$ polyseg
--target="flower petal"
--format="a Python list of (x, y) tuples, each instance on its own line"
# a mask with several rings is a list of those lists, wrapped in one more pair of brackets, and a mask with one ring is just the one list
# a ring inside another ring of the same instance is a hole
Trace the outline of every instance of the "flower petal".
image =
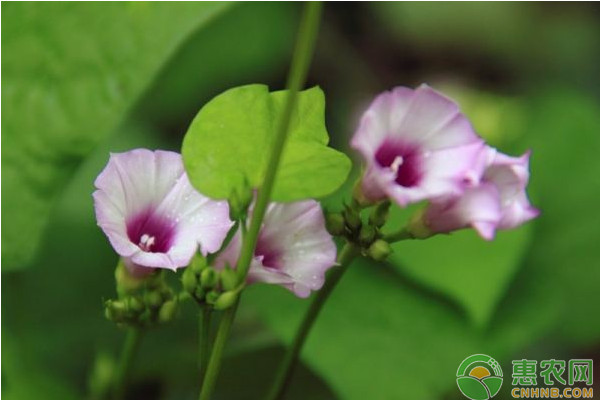
[(499, 228), (504, 229), (512, 229), (538, 216), (540, 211), (532, 207), (525, 191), (529, 181), (529, 164), (530, 152), (526, 152), (522, 157), (511, 157), (501, 153), (497, 152), (491, 161), (484, 175), (485, 180), (492, 183), (498, 187), (502, 209), (502, 218), (499, 223)]
[(324, 282), (326, 270), (335, 265), (336, 247), (331, 237), (325, 228), (325, 223), (322, 211), (319, 203), (313, 200), (282, 204), (275, 203), (270, 206), (266, 216), (263, 230), (261, 234), (262, 238), (278, 248), (284, 249), (282, 257), (284, 267), (281, 269), (293, 278), (296, 283), (295, 288), (296, 294), (305, 293), (305, 287), (314, 290), (321, 288)]
[(420, 144), (429, 150), (433, 150), (472, 143), (478, 139), (469, 122), (460, 112), (457, 104), (450, 99), (426, 85), (422, 85), (414, 91), (411, 101), (406, 105), (407, 109), (400, 113), (398, 109), (393, 111), (403, 118), (394, 118), (394, 123), (391, 127), (393, 136), (400, 137), (413, 143)]
[[(229, 209), (227, 201), (214, 201), (200, 194), (192, 187), (186, 173), (177, 178), (176, 183), (158, 206), (155, 212), (166, 215), (178, 224), (177, 242), (182, 244), (180, 248), (188, 248), (200, 243), (200, 248), (203, 255), (217, 251), (221, 245), (233, 223), (229, 218)], [(190, 242), (183, 246), (186, 241)]]
[(377, 96), (362, 117), (360, 123), (359, 127), (351, 142), (352, 147), (358, 150), (367, 158), (371, 158), (384, 140), (390, 133), (393, 126), (398, 126), (407, 111), (414, 94), (413, 89), (402, 87), (397, 87), (391, 91), (387, 91)]
[(496, 187), (492, 184), (487, 183), (468, 189), (460, 196), (444, 198), (433, 201), (428, 208), (425, 216), (427, 226), (435, 232), (445, 233), (471, 226), (477, 229), (484, 238), (489, 239), (493, 238), (494, 231), (502, 217), (498, 191)]
[(379, 179), (384, 191), (401, 206), (424, 200), (438, 197), (459, 195), (470, 182), (479, 180), (484, 167), (483, 161), (485, 156), (483, 152), (485, 148), (483, 142), (475, 142), (475, 143), (463, 146), (434, 151), (424, 156), (423, 179), (420, 184), (409, 188), (400, 186), (389, 180), (389, 175), (380, 174)]
[[(273, 203), (268, 206), (259, 236), (254, 258), (247, 278), (249, 283), (262, 282), (280, 285), (292, 291), (299, 297), (307, 297), (311, 291), (321, 288), (324, 282), (326, 270), (335, 265), (336, 247), (331, 237), (325, 228), (325, 222), (319, 203), (313, 200), (291, 203)], [(225, 264), (236, 267), (241, 245), (240, 235), (238, 231), (227, 248), (216, 258), (215, 268), (223, 268)]]

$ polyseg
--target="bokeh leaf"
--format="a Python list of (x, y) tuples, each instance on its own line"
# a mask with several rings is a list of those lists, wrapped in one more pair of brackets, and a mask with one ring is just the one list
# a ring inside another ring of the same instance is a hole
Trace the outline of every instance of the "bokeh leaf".
[[(337, 395), (344, 399), (392, 399), (396, 398), (429, 399), (437, 398), (455, 384), (455, 374), (460, 361), (470, 354), (484, 351), (479, 337), (462, 321), (456, 308), (438, 298), (426, 296), (407, 284), (394, 270), (363, 260), (353, 264), (328, 301), (310, 335), (301, 358), (323, 376)], [(248, 290), (243, 302), (250, 302), (285, 343), (289, 343), (309, 301), (298, 300), (281, 288), (257, 285)]]
[[(214, 98), (202, 108), (192, 123), (184, 139), (182, 150), (185, 166), (191, 181), (200, 192), (215, 198), (229, 198), (234, 192), (239, 193), (261, 185), (283, 106), (285, 92), (269, 92), (265, 85), (247, 85), (229, 90)], [(325, 98), (321, 89), (315, 87), (301, 92), (290, 125), (289, 135), (272, 197), (277, 201), (287, 201), (324, 196), (333, 192), (345, 181), (351, 167), (349, 159), (345, 155), (327, 147), (329, 140), (324, 121)], [(321, 168), (326, 168), (325, 174)]]
[(135, 108), (134, 113), (142, 120), (172, 132), (176, 132), (178, 140), (189, 126), (190, 122), (201, 107), (213, 97), (225, 89), (254, 82), (261, 82), (273, 85), (278, 85), (288, 63), (293, 49), (295, 31), (298, 24), (299, 8), (297, 4), (285, 3), (240, 2), (229, 8), (208, 24), (195, 32), (191, 36), (169, 61)]
[(221, 3), (180, 3), (175, 7), (166, 3), (45, 3), (15, 3), (3, 5), (2, 29), (3, 58), (2, 101), (3, 186), (4, 192), (2, 207), (4, 233), (2, 237), (3, 270), (26, 266), (34, 256), (52, 205), (76, 167), (98, 142), (108, 135), (124, 117), (128, 109), (180, 43), (195, 29), (208, 22), (229, 5)]
[(88, 156), (66, 186), (51, 213), (45, 240), (41, 240), (41, 251), (45, 256), (34, 262), (30, 268), (2, 274), (3, 351), (2, 357), (3, 385), (20, 400), (81, 398), (93, 366), (97, 350), (111, 353), (116, 359), (123, 333), (103, 317), (103, 300), (115, 295), (113, 270), (118, 257), (96, 224), (91, 196), (94, 178), (105, 165), (110, 151), (118, 152), (144, 145), (153, 148), (165, 148), (165, 143), (149, 129), (127, 123)]
[(54, 371), (50, 371), (42, 367), (31, 348), (28, 348), (19, 343), (14, 336), (14, 334), (3, 329), (2, 336), (2, 345), (4, 349), (2, 356), (3, 379), (2, 398), (10, 400), (30, 400), (43, 398), (50, 400), (75, 400), (79, 398), (70, 383), (57, 377)]
[(497, 305), (504, 295), (521, 263), (522, 258), (530, 242), (531, 226), (529, 225), (508, 232), (499, 232), (494, 242), (486, 242), (473, 231), (469, 230), (461, 231), (428, 239), (426, 244), (420, 241), (406, 241), (394, 245), (394, 252), (391, 258), (392, 263), (403, 273), (431, 289), (438, 291), (450, 297), (463, 307), (474, 324), (479, 327), (483, 327), (489, 322)]
[(584, 347), (597, 343), (600, 333), (600, 320), (597, 316), (597, 305), (600, 300), (598, 289), (600, 250), (598, 243), (600, 232), (597, 215), (597, 203), (600, 196), (600, 159), (597, 154), (600, 147), (600, 105), (595, 99), (572, 90), (558, 87), (540, 91), (533, 99), (528, 110), (529, 122), (525, 128), (527, 145), (536, 150), (530, 165), (533, 171), (531, 184), (542, 212), (534, 231), (532, 244), (524, 260), (522, 269), (515, 278), (515, 283), (504, 299), (501, 305), (493, 340), (498, 348), (529, 345), (542, 335), (548, 338), (552, 337), (560, 344), (559, 351), (564, 351), (566, 346)]
[[(397, 40), (400, 49), (415, 51), (437, 60), (428, 59), (434, 64), (445, 64), (448, 58), (474, 62), (491, 74), (512, 72), (516, 78), (528, 83), (535, 82), (542, 83), (557, 80), (584, 88), (593, 87), (598, 90), (597, 71), (594, 67), (600, 59), (600, 53), (596, 51), (600, 44), (600, 25), (591, 10), (585, 7), (545, 8), (531, 4), (503, 3), (486, 4), (478, 2), (468, 2), (453, 4), (438, 4), (422, 2), (383, 2), (370, 4), (376, 21), (386, 27), (386, 34), (381, 40)], [(445, 68), (454, 68), (450, 62)]]

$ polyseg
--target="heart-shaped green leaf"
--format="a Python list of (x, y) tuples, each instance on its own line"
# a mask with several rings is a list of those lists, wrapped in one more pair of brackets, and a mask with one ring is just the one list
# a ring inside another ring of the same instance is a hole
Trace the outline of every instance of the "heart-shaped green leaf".
[[(240, 192), (261, 186), (285, 98), (286, 92), (269, 92), (265, 85), (248, 85), (229, 90), (214, 98), (202, 108), (192, 123), (184, 139), (182, 153), (187, 172), (193, 184), (201, 192), (213, 198), (229, 198), (233, 192)], [(325, 99), (322, 91), (317, 87), (301, 92), (290, 125), (289, 137), (278, 173), (272, 198), (278, 201), (287, 201), (324, 196), (333, 192), (344, 182), (350, 169), (350, 161), (345, 155), (327, 147), (328, 139), (324, 118)]]

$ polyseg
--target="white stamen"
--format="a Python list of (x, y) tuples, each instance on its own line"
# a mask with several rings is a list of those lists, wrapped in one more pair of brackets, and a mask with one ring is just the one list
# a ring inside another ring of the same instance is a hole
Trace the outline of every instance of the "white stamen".
[(150, 251), (151, 247), (155, 244), (155, 237), (147, 234), (143, 234), (140, 239), (140, 242), (138, 246), (143, 250), (146, 251)]
[(396, 157), (390, 166), (390, 169), (395, 173), (397, 173), (399, 169), (399, 167), (403, 164), (403, 160), (404, 161), (402, 156), (396, 156)]

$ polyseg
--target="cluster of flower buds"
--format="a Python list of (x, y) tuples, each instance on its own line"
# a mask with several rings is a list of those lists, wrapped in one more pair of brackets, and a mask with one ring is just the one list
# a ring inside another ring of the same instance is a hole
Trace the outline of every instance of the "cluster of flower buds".
[(363, 222), (362, 214), (363, 208), (357, 201), (353, 200), (350, 205), (344, 205), (344, 210), (339, 213), (328, 213), (326, 219), (326, 227), (331, 235), (343, 237), (349, 242), (353, 243), (359, 247), (363, 255), (370, 257), (378, 261), (385, 261), (391, 252), (391, 248), (388, 242), (383, 239), (383, 234), (381, 230), (387, 220), (391, 203), (386, 200), (379, 202), (370, 212)]
[(133, 276), (121, 261), (116, 268), (115, 273), (118, 295), (118, 299), (110, 299), (105, 302), (105, 316), (110, 320), (118, 324), (140, 327), (145, 327), (168, 322), (173, 318), (177, 310), (178, 304), (178, 298), (164, 280), (163, 272), (159, 271), (140, 277)]
[(199, 254), (193, 260), (190, 266), (185, 269), (181, 279), (184, 290), (199, 304), (203, 306), (208, 306), (218, 310), (223, 310), (232, 306), (235, 302), (239, 292), (242, 287), (238, 283), (238, 278), (236, 272), (228, 266), (220, 270), (208, 266), (206, 259)]

